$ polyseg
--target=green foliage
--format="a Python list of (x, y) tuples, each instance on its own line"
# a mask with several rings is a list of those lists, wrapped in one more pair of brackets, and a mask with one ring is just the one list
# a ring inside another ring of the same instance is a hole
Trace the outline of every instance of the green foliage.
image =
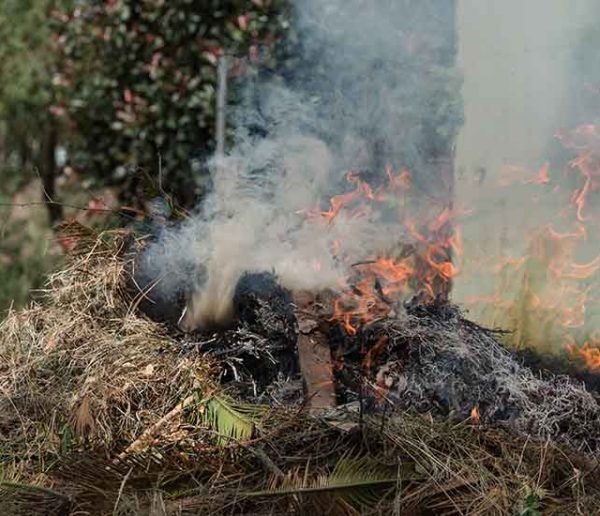
[(524, 506), (523, 510), (519, 514), (519, 516), (541, 516), (542, 512), (541, 513), (543, 493), (527, 488), (525, 494)]
[(51, 28), (47, 20), (53, 9), (66, 8), (71, 4), (71, 0), (3, 0), (0, 4), (0, 89), (0, 108), (1, 134), (8, 156), (13, 152), (21, 154), (21, 158), (30, 158), (35, 160), (35, 149), (39, 148), (40, 130), (49, 116), (48, 109), (51, 103), (53, 94), (52, 83), (56, 57), (52, 40)]
[(46, 272), (58, 262), (57, 256), (48, 252), (49, 248), (51, 232), (44, 208), (40, 206), (36, 207), (12, 207), (11, 203), (16, 202), (34, 203), (39, 201), (39, 186), (30, 182), (33, 188), (25, 186), (31, 181), (31, 176), (20, 169), (11, 170), (7, 168), (0, 170), (0, 238), (0, 320), (10, 306), (19, 307), (25, 305), (30, 298), (30, 290), (42, 287), (46, 279)]
[(243, 405), (232, 401), (222, 396), (215, 396), (207, 401), (204, 407), (203, 418), (203, 423), (219, 434), (218, 442), (222, 445), (228, 444), (232, 440), (239, 441), (250, 439), (254, 433), (256, 423), (260, 415), (264, 414), (266, 408), (256, 405)]
[(61, 51), (62, 70), (56, 81), (57, 104), (54, 111), (67, 118), (72, 129), (69, 140), (72, 163), (79, 171), (104, 183), (125, 183), (131, 194), (137, 193), (133, 181), (135, 169), (141, 167), (157, 179), (161, 155), (162, 180), (188, 204), (198, 190), (194, 181), (203, 159), (214, 147), (214, 129), (217, 57), (224, 52), (242, 58), (256, 59), (260, 48), (266, 48), (286, 31), (285, 0), (91, 0), (73, 10), (56, 16), (56, 28)]

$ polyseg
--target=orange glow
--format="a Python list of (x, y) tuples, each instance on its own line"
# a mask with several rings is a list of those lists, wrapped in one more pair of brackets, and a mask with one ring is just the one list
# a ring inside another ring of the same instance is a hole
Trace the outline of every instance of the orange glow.
[(386, 173), (388, 177), (390, 188), (394, 191), (408, 191), (411, 187), (411, 177), (410, 172), (406, 169), (402, 169), (398, 175), (399, 176), (395, 176), (393, 171), (391, 167), (386, 167)]
[(388, 336), (384, 335), (379, 338), (375, 344), (366, 354), (363, 363), (363, 368), (368, 375), (371, 371), (375, 361), (378, 356), (383, 350), (388, 341)]
[(547, 184), (550, 182), (549, 171), (550, 166), (549, 162), (545, 162), (540, 169), (537, 174), (534, 178), (525, 183), (543, 184)]
[(346, 193), (334, 196), (330, 199), (329, 207), (326, 211), (312, 210), (305, 212), (311, 218), (319, 217), (325, 220), (329, 225), (333, 222), (343, 209), (347, 209), (349, 217), (361, 217), (369, 214), (369, 210), (368, 201), (382, 201), (384, 197), (380, 191), (374, 192), (370, 185), (361, 179), (357, 172), (351, 171), (346, 176), (346, 180), (351, 184), (356, 185), (354, 190)]
[(586, 368), (592, 371), (600, 370), (600, 349), (597, 342), (590, 343), (588, 340), (580, 348), (571, 343), (567, 344), (566, 348), (572, 358), (582, 360)]
[(448, 256), (447, 250), (439, 246), (432, 245), (428, 247), (424, 258), (431, 268), (446, 280), (450, 279), (457, 275), (458, 269), (453, 265)]
[(408, 287), (408, 282), (413, 272), (409, 264), (404, 260), (396, 261), (386, 257), (355, 265), (359, 279), (351, 286), (347, 286), (341, 295), (334, 302), (332, 320), (340, 321), (348, 334), (354, 336), (357, 332), (357, 324), (364, 324), (389, 314), (391, 309), (389, 296), (396, 296), (405, 292)]
[(421, 234), (416, 228), (415, 222), (410, 219), (405, 220), (405, 224), (409, 232), (409, 233), (413, 239), (419, 242), (424, 242), (426, 241), (426, 237)]
[(580, 190), (577, 193), (575, 197), (574, 202), (577, 208), (577, 219), (579, 222), (583, 222), (586, 220), (583, 214), (585, 208), (586, 202), (586, 198), (591, 186), (591, 177), (587, 173), (583, 173), (584, 177), (584, 184)]
[(470, 414), (470, 418), (471, 422), (475, 424), (479, 424), (481, 420), (480, 414), (479, 410), (477, 406), (474, 406), (471, 411)]
[[(397, 174), (390, 165), (384, 170), (388, 181), (374, 188), (353, 171), (346, 174), (346, 179), (354, 188), (348, 192), (333, 196), (326, 210), (314, 209), (303, 213), (310, 218), (323, 220), (330, 226), (343, 212), (346, 220), (367, 217), (378, 213), (379, 203), (391, 201), (387, 206), (395, 206), (399, 225), (407, 228), (409, 237), (415, 242), (389, 242), (394, 252), (382, 252), (360, 263), (346, 265), (351, 271), (349, 277), (345, 278), (339, 295), (332, 304), (331, 320), (339, 322), (349, 335), (356, 335), (360, 326), (386, 316), (392, 311), (395, 303), (410, 293), (423, 292), (432, 300), (458, 272), (458, 268), (452, 262), (452, 256), (459, 257), (463, 255), (463, 243), (460, 228), (455, 225), (455, 218), (467, 211), (446, 206), (435, 219), (430, 219), (425, 212), (433, 210), (420, 209), (423, 213), (407, 214), (406, 193), (411, 189), (411, 173), (403, 167)], [(343, 239), (336, 239), (330, 243), (331, 257), (342, 263), (347, 259)], [(435, 202), (439, 211), (439, 199)]]

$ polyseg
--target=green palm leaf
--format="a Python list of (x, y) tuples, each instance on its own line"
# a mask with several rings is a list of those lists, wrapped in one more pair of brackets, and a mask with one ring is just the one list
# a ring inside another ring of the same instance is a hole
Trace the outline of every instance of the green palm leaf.
[(218, 442), (222, 445), (226, 444), (232, 440), (237, 441), (241, 441), (249, 439), (254, 435), (257, 424), (261, 417), (266, 411), (267, 407), (259, 405), (241, 404), (233, 401), (223, 396), (215, 396), (205, 402), (202, 417), (203, 423), (215, 431), (219, 434)]

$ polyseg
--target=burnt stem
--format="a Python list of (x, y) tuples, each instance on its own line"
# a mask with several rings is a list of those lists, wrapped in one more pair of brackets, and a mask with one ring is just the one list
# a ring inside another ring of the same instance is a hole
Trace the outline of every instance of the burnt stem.
[(294, 300), (297, 308), (296, 313), (298, 324), (298, 352), (301, 372), (303, 376), (306, 404), (312, 414), (317, 412), (336, 407), (336, 396), (331, 353), (328, 343), (327, 335), (320, 329), (316, 314), (311, 308), (315, 302), (315, 296), (306, 292), (295, 293)]

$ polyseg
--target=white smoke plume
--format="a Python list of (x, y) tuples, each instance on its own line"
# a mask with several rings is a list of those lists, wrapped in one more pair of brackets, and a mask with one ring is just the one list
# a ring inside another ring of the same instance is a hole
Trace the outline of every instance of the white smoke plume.
[[(233, 291), (240, 276), (247, 271), (273, 271), (284, 288), (307, 290), (335, 288), (347, 273), (347, 264), (367, 259), (410, 238), (396, 220), (381, 209), (351, 220), (342, 211), (332, 223), (306, 216), (309, 210), (327, 209), (329, 197), (349, 189), (344, 177), (351, 169), (385, 177), (385, 167), (418, 169), (425, 179), (431, 159), (448, 152), (444, 144), (461, 123), (460, 100), (443, 92), (458, 90), (459, 80), (451, 74), (454, 52), (454, 0), (302, 0), (295, 3), (294, 26), (302, 43), (292, 73), (285, 78), (256, 76), (249, 83), (231, 121), (235, 130), (234, 143), (224, 159), (214, 160), (211, 167), (213, 188), (194, 216), (177, 227), (165, 230), (156, 243), (150, 246), (138, 264), (138, 275), (159, 280), (152, 294), (175, 301), (176, 292), (195, 290), (187, 312), (188, 328), (223, 322), (231, 316)], [(342, 263), (332, 254), (332, 243), (342, 239), (347, 259)], [(427, 181), (415, 177), (417, 187), (425, 188)], [(446, 99), (444, 107), (435, 104), (440, 95)]]

